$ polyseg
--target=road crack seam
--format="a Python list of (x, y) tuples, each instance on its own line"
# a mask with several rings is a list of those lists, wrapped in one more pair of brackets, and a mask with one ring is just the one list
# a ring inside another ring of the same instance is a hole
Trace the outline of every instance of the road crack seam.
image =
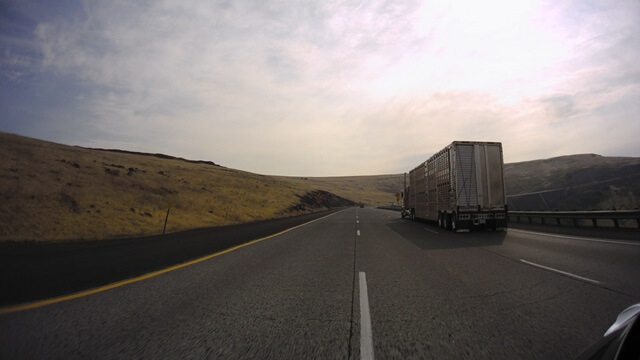
[(471, 299), (488, 298), (500, 295), (508, 294), (523, 291), (531, 290), (540, 285), (543, 283), (547, 282), (547, 281), (552, 278), (548, 278), (534, 284), (530, 286), (513, 289), (500, 291), (494, 293), (478, 295), (474, 295), (463, 297), (460, 298), (462, 299)]

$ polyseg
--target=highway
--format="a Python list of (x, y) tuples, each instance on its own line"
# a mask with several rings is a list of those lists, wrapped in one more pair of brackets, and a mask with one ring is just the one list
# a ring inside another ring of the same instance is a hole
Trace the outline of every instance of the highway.
[(366, 208), (348, 208), (279, 235), (170, 272), (70, 300), (21, 311), (6, 311), (0, 317), (0, 359), (52, 358), (314, 358), (539, 359), (571, 359), (602, 336), (619, 312), (640, 299), (640, 242), (541, 234), (529, 231), (450, 233), (431, 225), (401, 219), (396, 212)]

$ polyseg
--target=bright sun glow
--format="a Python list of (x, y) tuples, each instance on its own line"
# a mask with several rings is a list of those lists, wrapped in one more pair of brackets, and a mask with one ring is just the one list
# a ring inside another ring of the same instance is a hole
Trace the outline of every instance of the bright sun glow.
[(528, 96), (536, 96), (548, 91), (550, 84), (546, 83), (523, 90), (522, 82), (535, 82), (546, 72), (553, 71), (554, 66), (567, 54), (560, 39), (555, 38), (547, 29), (540, 27), (536, 21), (540, 14), (535, 2), (529, 1), (451, 2), (427, 2), (419, 10), (413, 34), (421, 40), (420, 46), (407, 49), (399, 61), (381, 70), (370, 88), (375, 95), (384, 97), (438, 91), (475, 91), (486, 92), (505, 102), (512, 102)]

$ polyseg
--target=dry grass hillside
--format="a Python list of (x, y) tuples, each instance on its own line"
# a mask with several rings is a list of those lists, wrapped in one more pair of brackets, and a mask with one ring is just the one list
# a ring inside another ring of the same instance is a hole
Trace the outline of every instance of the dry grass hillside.
[(505, 164), (505, 179), (510, 208), (514, 210), (589, 210), (632, 209), (637, 208), (640, 202), (640, 158), (624, 157), (608, 157), (592, 154), (582, 154), (558, 157), (542, 160)]
[(402, 187), (393, 185), (393, 176), (369, 177), (335, 178), (296, 178), (265, 176), (222, 167), (209, 162), (190, 161), (169, 156), (108, 151), (68, 146), (9, 134), (0, 133), (0, 241), (98, 239), (161, 233), (168, 206), (172, 204), (166, 231), (171, 232), (199, 227), (218, 226), (287, 216), (321, 210), (327, 207), (358, 203), (373, 204), (394, 202), (394, 193)]
[(396, 198), (395, 194), (402, 191), (403, 187), (403, 174), (397, 174), (393, 175), (356, 176), (338, 177), (314, 177), (304, 178), (276, 177), (276, 178), (298, 186), (307, 187), (324, 190), (345, 198), (350, 199), (358, 203), (377, 206), (382, 205), (388, 205), (396, 202)]

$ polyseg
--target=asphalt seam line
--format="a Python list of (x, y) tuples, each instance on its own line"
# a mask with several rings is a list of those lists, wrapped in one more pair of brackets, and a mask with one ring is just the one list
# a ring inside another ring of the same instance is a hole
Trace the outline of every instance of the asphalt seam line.
[(374, 355), (371, 320), (369, 305), (365, 272), (359, 272), (359, 282), (360, 304), (360, 309), (361, 321), (360, 326), (361, 330), (360, 351), (361, 359), (365, 360), (374, 359)]
[(521, 259), (520, 260), (520, 261), (526, 264), (543, 269), (563, 275), (576, 279), (588, 282), (594, 284), (598, 285), (602, 285), (602, 283), (598, 281), (584, 277), (571, 273), (545, 266), (534, 263)]
[(606, 243), (619, 244), (636, 246), (640, 246), (640, 242), (625, 241), (621, 241), (606, 239), (596, 238), (592, 238), (573, 236), (546, 233), (529, 231), (510, 228), (509, 231), (510, 231), (528, 234), (539, 235), (564, 239), (569, 239), (574, 240), (595, 242)]
[(109, 284), (99, 287), (62, 296), (33, 302), (24, 304), (11, 306), (0, 308), (0, 315), (18, 312), (33, 309), (92, 295), (103, 292), (123, 286), (145, 280), (167, 273), (200, 263), (208, 260), (231, 252), (278, 236), (293, 230), (323, 219), (341, 212), (341, 210), (333, 213), (287, 229), (277, 233), (242, 244), (199, 258), (180, 264), (128, 279)]
[(430, 232), (435, 234), (439, 234), (439, 233), (435, 231), (428, 228), (424, 228), (424, 230), (426, 230)]

